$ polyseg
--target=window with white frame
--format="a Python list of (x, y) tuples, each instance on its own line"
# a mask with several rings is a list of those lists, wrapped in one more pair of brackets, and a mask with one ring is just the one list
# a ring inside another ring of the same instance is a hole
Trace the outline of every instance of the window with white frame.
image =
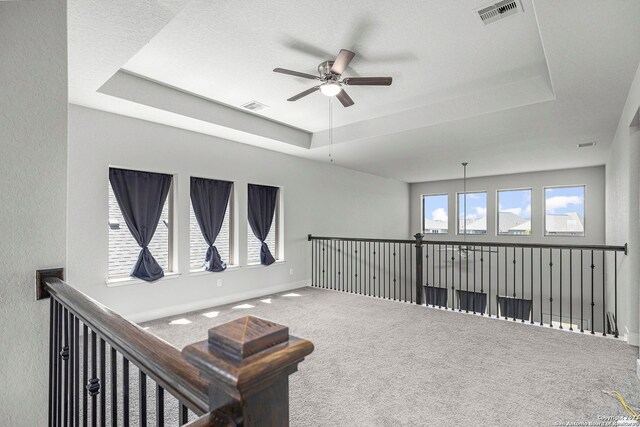
[(423, 233), (428, 234), (444, 234), (448, 233), (448, 194), (437, 194), (433, 195), (422, 195), (423, 211)]
[[(109, 238), (108, 271), (108, 277), (112, 279), (128, 277), (138, 258), (141, 248), (131, 234), (126, 224), (110, 184), (109, 183), (108, 216)], [(172, 190), (170, 189), (155, 233), (149, 245), (149, 249), (155, 259), (165, 272), (171, 272), (171, 218)]]
[(585, 236), (585, 230), (584, 226), (585, 220), (585, 185), (579, 185), (577, 186), (569, 186), (547, 187), (544, 189), (545, 201), (545, 236)]
[(479, 234), (483, 235), (487, 233), (487, 192), (468, 192), (466, 193), (458, 193), (457, 209), (458, 227), (458, 234)]
[[(190, 201), (190, 267), (191, 271), (203, 269), (206, 253), (208, 249), (208, 245), (203, 236), (194, 212), (192, 203)], [(221, 259), (229, 265), (233, 265), (232, 252), (232, 228), (231, 226), (233, 193), (229, 198), (222, 226), (214, 244), (217, 249)]]
[(511, 190), (501, 190), (497, 192), (498, 213), (497, 222), (498, 235), (531, 235), (531, 189), (515, 189)]

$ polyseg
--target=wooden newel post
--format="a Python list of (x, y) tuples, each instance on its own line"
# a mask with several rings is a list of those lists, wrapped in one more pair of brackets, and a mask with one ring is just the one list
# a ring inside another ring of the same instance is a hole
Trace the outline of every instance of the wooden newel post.
[(421, 305), (422, 303), (422, 293), (423, 289), (422, 285), (423, 275), (423, 263), (422, 265), (423, 257), (423, 234), (418, 233), (413, 236), (416, 238), (416, 296), (416, 304)]
[(315, 349), (310, 341), (291, 336), (287, 327), (259, 318), (247, 316), (210, 329), (208, 340), (189, 345), (182, 350), (184, 357), (199, 369), (203, 378), (209, 381), (209, 394), (211, 410), (227, 405), (234, 405), (239, 409), (243, 422), (243, 426), (289, 426), (289, 403), (288, 376), (297, 371), (297, 365)]

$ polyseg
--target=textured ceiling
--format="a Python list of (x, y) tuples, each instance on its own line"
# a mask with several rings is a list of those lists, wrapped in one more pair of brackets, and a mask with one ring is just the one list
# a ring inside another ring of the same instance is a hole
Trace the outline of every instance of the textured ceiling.
[[(71, 0), (69, 7), (70, 100), (74, 103), (188, 129), (324, 162), (331, 150), (337, 165), (411, 182), (457, 177), (459, 161), (470, 161), (469, 175), (476, 176), (603, 164), (634, 73), (640, 61), (640, 1), (605, 2), (598, 0), (523, 0), (524, 13), (484, 27), (473, 11), (486, 3), (472, 0), (448, 1), (410, 1), (394, 3), (359, 0), (348, 2), (295, 2), (239, 1), (234, 2), (170, 1), (107, 2)], [(312, 73), (319, 62), (335, 55), (341, 47), (356, 51), (352, 75), (391, 75), (395, 80), (391, 87), (350, 87), (349, 92), (356, 104), (346, 110), (334, 101), (334, 139), (329, 148), (328, 99), (317, 92), (293, 104), (285, 100), (314, 82), (273, 73), (272, 68), (281, 67)], [(270, 106), (257, 114), (241, 112), (237, 106), (253, 99)], [(577, 151), (576, 143), (596, 139), (596, 148)]]

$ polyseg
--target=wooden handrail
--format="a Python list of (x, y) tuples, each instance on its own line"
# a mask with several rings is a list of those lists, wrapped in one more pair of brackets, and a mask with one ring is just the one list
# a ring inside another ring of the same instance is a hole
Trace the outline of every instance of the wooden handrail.
[[(268, 425), (287, 426), (289, 422), (289, 406), (288, 377), (314, 348), (310, 341), (291, 336), (286, 326), (250, 316), (240, 318), (210, 329), (208, 340), (191, 344), (181, 351), (133, 323), (64, 282), (62, 269), (37, 271), (36, 299), (51, 297), (50, 362), (50, 393), (49, 422), (60, 424), (60, 415), (64, 414), (63, 425), (69, 412), (69, 396), (79, 400), (79, 392), (71, 393), (70, 379), (72, 370), (78, 368), (79, 359), (78, 340), (69, 342), (72, 334), (78, 334), (78, 321), (83, 322), (85, 330), (84, 353), (86, 358), (87, 331), (91, 329), (92, 345), (92, 378), (82, 378), (89, 381), (90, 387), (85, 387), (84, 400), (88, 390), (92, 397), (94, 408), (91, 414), (95, 423), (97, 394), (102, 392), (101, 383), (107, 381), (105, 369), (105, 342), (112, 347), (112, 376), (116, 371), (116, 351), (141, 370), (141, 404), (146, 404), (146, 382), (144, 374), (158, 384), (157, 394), (162, 397), (165, 390), (181, 402), (181, 422), (188, 420), (187, 407), (200, 417), (187, 425), (195, 427), (229, 427), (239, 425), (247, 427)], [(101, 369), (98, 375), (96, 363), (96, 336), (100, 337)], [(105, 399), (106, 393), (101, 393), (101, 418), (104, 424)], [(159, 399), (158, 413), (164, 414), (164, 401)], [(75, 389), (79, 390), (78, 373), (74, 375)], [(141, 405), (141, 422), (144, 422), (145, 409)], [(79, 410), (74, 401), (75, 417), (79, 417)], [(69, 325), (76, 322), (71, 334)], [(111, 379), (111, 386), (115, 388), (116, 380)], [(128, 388), (128, 369), (127, 379), (122, 381)], [(64, 370), (64, 387), (61, 376)], [(117, 419), (114, 411), (111, 419)], [(88, 363), (85, 357), (84, 370)], [(86, 421), (86, 399), (84, 405)]]
[(47, 291), (71, 311), (82, 321), (131, 362), (136, 365), (166, 390), (180, 400), (199, 416), (209, 412), (208, 383), (200, 377), (198, 369), (186, 360), (178, 349), (170, 344), (127, 320), (107, 307), (59, 279), (47, 278), (44, 282)]
[[(421, 240), (422, 244), (435, 245), (463, 246), (494, 247), (525, 248), (562, 249), (585, 250), (608, 251), (624, 252), (626, 255), (628, 250), (628, 245), (579, 245), (557, 244), (524, 243), (506, 242), (488, 242), (454, 240), (428, 240), (424, 238), (430, 235), (426, 234)], [(342, 241), (365, 242), (398, 243), (403, 243), (407, 244), (416, 243), (416, 240), (396, 239), (357, 238), (315, 236), (308, 234), (308, 240)]]

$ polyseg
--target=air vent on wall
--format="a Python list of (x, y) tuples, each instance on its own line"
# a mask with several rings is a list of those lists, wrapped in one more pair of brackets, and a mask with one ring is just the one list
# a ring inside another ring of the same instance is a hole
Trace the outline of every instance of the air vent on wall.
[(477, 12), (483, 23), (486, 25), (516, 14), (523, 11), (522, 6), (519, 0), (506, 0), (481, 8)]
[(268, 106), (257, 101), (251, 101), (247, 103), (242, 105), (241, 104), (241, 108), (244, 108), (254, 112), (257, 111), (267, 108)]

